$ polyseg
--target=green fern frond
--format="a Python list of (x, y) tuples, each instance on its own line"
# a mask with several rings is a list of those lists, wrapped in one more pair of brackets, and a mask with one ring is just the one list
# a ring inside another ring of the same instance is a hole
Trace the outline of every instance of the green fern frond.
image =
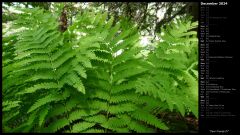
[(138, 53), (140, 53), (138, 52), (142, 49), (140, 48), (133, 48), (133, 49), (125, 51), (123, 53), (116, 57), (116, 59), (114, 59), (113, 64), (113, 66), (117, 66), (117, 65), (130, 59), (134, 58), (134, 56)]
[(18, 93), (18, 94), (22, 95), (23, 94), (29, 93), (33, 93), (37, 91), (38, 90), (43, 89), (47, 89), (58, 88), (59, 87), (57, 83), (49, 82), (47, 83), (43, 83), (37, 84), (32, 87), (28, 88), (23, 91)]
[(124, 102), (129, 101), (127, 102), (132, 101), (136, 101), (137, 96), (136, 95), (133, 91), (133, 93), (129, 92), (128, 93), (120, 94), (118, 94), (112, 95), (111, 99), (108, 101), (111, 103), (117, 103)]
[(8, 111), (9, 111), (13, 108), (20, 106), (19, 102), (20, 103), (22, 102), (20, 101), (3, 101), (2, 106), (3, 104), (3, 109), (2, 110), (3, 112)]
[(43, 126), (42, 125), (45, 121), (44, 122), (46, 115), (47, 117), (48, 111), (49, 113), (49, 108), (48, 107), (44, 107), (40, 112), (39, 115), (40, 113), (39, 118), (39, 126)]
[(53, 122), (46, 128), (45, 127), (45, 132), (55, 132), (64, 127), (68, 125), (69, 123), (69, 121), (65, 118), (61, 118), (63, 119), (59, 119)]
[(97, 115), (85, 118), (84, 120), (85, 120), (89, 122), (99, 123), (103, 123), (107, 121), (107, 120), (106, 116), (99, 114), (101, 115)]
[(99, 90), (97, 90), (88, 97), (91, 98), (98, 98), (100, 99), (107, 100), (107, 102), (110, 98), (110, 96), (107, 91), (98, 89)]
[(154, 116), (150, 114), (143, 110), (139, 110), (135, 111), (132, 115), (132, 117), (138, 120), (140, 120), (146, 122), (146, 123), (156, 127), (163, 130), (167, 130), (169, 129), (162, 121), (158, 119)]
[(82, 132), (83, 133), (104, 133), (104, 130), (100, 129), (95, 129), (92, 128), (88, 129)]
[(81, 132), (85, 130), (94, 126), (95, 124), (94, 123), (84, 122), (80, 122), (78, 123), (73, 126), (71, 131), (72, 133)]
[(84, 95), (85, 93), (85, 87), (84, 87), (82, 82), (80, 78), (79, 78), (77, 74), (73, 73), (71, 73), (71, 75), (70, 73), (64, 81), (71, 86), (72, 86), (78, 90), (78, 91), (83, 93)]
[(136, 43), (139, 39), (139, 35), (137, 34), (133, 34), (135, 35), (132, 35), (128, 38), (123, 41), (124, 42), (116, 46), (114, 46), (112, 50), (114, 51), (112, 52), (115, 52), (121, 49), (124, 49), (130, 46), (131, 46), (132, 43)]
[(42, 80), (48, 79), (49, 80), (54, 80), (55, 79), (54, 75), (52, 71), (49, 72), (48, 70), (45, 70), (41, 72), (38, 72), (28, 79), (24, 81), (26, 82), (30, 82), (39, 80), (43, 79)]
[(131, 89), (135, 88), (135, 81), (128, 81), (127, 83), (117, 84), (119, 85), (114, 85), (112, 88), (112, 93), (115, 94), (123, 92)]
[(128, 125), (128, 127), (129, 129), (134, 131), (138, 133), (153, 133), (154, 131), (154, 130), (143, 125), (138, 122), (139, 121), (132, 120)]
[[(176, 19), (177, 23), (172, 22), (164, 28), (162, 28), (162, 32), (165, 34), (159, 35), (163, 41), (159, 42), (159, 44), (154, 51), (149, 54), (148, 59), (152, 66), (148, 67), (148, 73), (149, 74), (137, 79), (139, 80), (136, 82), (136, 92), (142, 94), (148, 95), (153, 97), (159, 99), (167, 104), (170, 111), (176, 110), (176, 111), (181, 113), (183, 117), (190, 106), (193, 107), (192, 104), (195, 104), (196, 106), (189, 110), (197, 110), (198, 106), (196, 105), (198, 98), (197, 94), (198, 89), (197, 84), (197, 76), (194, 75), (198, 72), (192, 72), (192, 67), (197, 65), (197, 58), (198, 56), (196, 52), (197, 48), (197, 33), (191, 29), (198, 27), (197, 26), (197, 23), (192, 23), (190, 18), (179, 18), (181, 19)], [(189, 100), (190, 96), (192, 98)], [(194, 116), (198, 117), (197, 115)]]
[(56, 116), (61, 115), (68, 111), (69, 110), (66, 110), (65, 106), (61, 104), (57, 104), (53, 105), (53, 108), (56, 108), (54, 109), (49, 110), (49, 112), (46, 118), (46, 119)]
[(34, 103), (29, 109), (27, 113), (29, 113), (33, 111), (41, 106), (42, 106), (48, 103), (59, 100), (59, 97), (54, 95), (50, 95), (52, 94), (45, 96), (45, 97), (38, 100), (36, 100), (38, 101)]
[(77, 110), (72, 112), (71, 112), (69, 116), (69, 120), (72, 121), (76, 120), (81, 119), (85, 116), (86, 118), (86, 116), (90, 116), (95, 114), (99, 112), (96, 110), (91, 110), (87, 111), (83, 110)]
[(121, 103), (123, 104), (115, 105), (111, 105), (108, 110), (111, 114), (119, 114), (129, 112), (135, 111), (136, 107), (133, 103)]
[(148, 70), (144, 68), (140, 68), (136, 67), (137, 68), (132, 69), (134, 68), (126, 70), (116, 73), (117, 74), (113, 76), (113, 82), (116, 82), (121, 79), (128, 78), (135, 75), (140, 74)]
[(120, 119), (115, 117), (114, 118), (110, 118), (105, 122), (100, 125), (106, 128), (110, 128), (110, 129), (123, 127), (126, 126), (127, 123), (126, 122), (124, 119)]
[(94, 109), (104, 110), (104, 111), (108, 110), (107, 107), (108, 109), (106, 102), (101, 101), (97, 100), (94, 100), (90, 101), (89, 105), (90, 104), (89, 108)]

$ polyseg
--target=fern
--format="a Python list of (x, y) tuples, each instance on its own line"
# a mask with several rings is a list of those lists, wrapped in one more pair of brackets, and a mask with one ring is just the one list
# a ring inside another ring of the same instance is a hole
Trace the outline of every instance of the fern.
[(39, 126), (43, 126), (42, 125), (44, 122), (46, 116), (47, 116), (49, 109), (48, 107), (44, 107), (41, 111), (39, 117)]
[(103, 115), (97, 115), (93, 116), (85, 118), (86, 121), (90, 122), (99, 123), (103, 123), (107, 121), (107, 118)]
[(154, 132), (154, 130), (145, 126), (144, 126), (140, 123), (137, 121), (133, 120), (129, 123), (129, 127), (127, 127), (131, 130), (136, 131), (134, 132), (145, 133), (150, 133)]
[(94, 126), (94, 123), (85, 122), (81, 122), (76, 124), (75, 124), (72, 129), (71, 132), (75, 133), (76, 132), (80, 132), (85, 130)]
[[(10, 82), (15, 78), (21, 78), (21, 80), (16, 80), (16, 83), (10, 83), (3, 88), (6, 93), (5, 98), (17, 97), (8, 93), (8, 91), (15, 91), (22, 102), (21, 108), (29, 108), (28, 110), (24, 110), (20, 113), (31, 113), (43, 107), (49, 106), (51, 109), (43, 111), (39, 115), (39, 126), (44, 125), (46, 115), (50, 112), (53, 105), (65, 101), (69, 95), (66, 92), (66, 87), (70, 86), (78, 92), (85, 93), (85, 88), (82, 82), (82, 80), (87, 78), (86, 69), (91, 67), (90, 59), (95, 59), (94, 53), (90, 53), (92, 49), (96, 49), (99, 48), (99, 42), (104, 39), (96, 38), (95, 34), (90, 35), (81, 42), (81, 40), (69, 38), (75, 35), (72, 30), (61, 34), (58, 29), (57, 16), (51, 14), (39, 9), (32, 10), (23, 10), (24, 13), (20, 15), (21, 20), (16, 20), (14, 27), (24, 26), (26, 29), (20, 34), (15, 35), (17, 38), (17, 42), (13, 45), (14, 53), (16, 55), (10, 57), (12, 62), (5, 66), (4, 67), (4, 75), (3, 82)], [(18, 106), (18, 104), (6, 107), (6, 111)], [(27, 97), (32, 99), (32, 104), (26, 101)], [(81, 46), (79, 49), (74, 48), (75, 43)], [(6, 48), (4, 51), (8, 54), (11, 51)], [(29, 20), (33, 16), (34, 21)], [(24, 24), (29, 23), (29, 26)], [(20, 77), (23, 75), (27, 77)], [(20, 114), (17, 116), (21, 117)]]
[(3, 110), (1, 111), (9, 111), (13, 108), (20, 106), (20, 104), (19, 106), (20, 101), (5, 101), (7, 102), (3, 102)]
[(45, 97), (40, 99), (36, 102), (32, 105), (34, 106), (31, 106), (27, 113), (29, 113), (33, 111), (43, 105), (47, 104), (47, 103), (59, 100), (59, 97), (57, 97), (54, 95), (48, 95)]
[(57, 15), (38, 8), (31, 9), (33, 10), (24, 9), (20, 15), (19, 19), (16, 20), (12, 29), (22, 27), (26, 28), (20, 33), (15, 33), (10, 36), (3, 35), (3, 110), (3, 128), (5, 132), (70, 132), (74, 133), (83, 132), (108, 132), (112, 133), (119, 132), (153, 132), (169, 130), (170, 129), (165, 119), (157, 117), (158, 111), (177, 111), (184, 115), (189, 110), (197, 116), (197, 94), (196, 90), (198, 78), (196, 68), (197, 64), (196, 39), (196, 33), (190, 29), (197, 27), (197, 23), (191, 23), (190, 18), (177, 20), (177, 24), (171, 23), (163, 30), (164, 36), (160, 37), (164, 40), (144, 59), (140, 52), (146, 48), (139, 47), (139, 36), (137, 27), (132, 23), (126, 19), (122, 19), (113, 26), (114, 17), (108, 15), (106, 12), (102, 13), (85, 12), (77, 17), (74, 23), (62, 34), (58, 29)]
[[(125, 30), (122, 24), (120, 24), (124, 22), (121, 22), (109, 28), (106, 38), (100, 46), (100, 49), (97, 49), (94, 51), (97, 58), (92, 60), (92, 68), (86, 72), (88, 77), (85, 83), (86, 88), (89, 90), (84, 97), (85, 103), (87, 106), (82, 107), (79, 105), (80, 110), (77, 110), (77, 113), (73, 112), (70, 116), (71, 121), (77, 120), (81, 121), (77, 125), (73, 125), (71, 132), (84, 132), (95, 131), (96, 127), (99, 129), (104, 129), (103, 132), (118, 132), (145, 131), (154, 132), (153, 128), (159, 128), (163, 130), (167, 130), (166, 126), (159, 126), (156, 122), (160, 120), (156, 117), (152, 116), (151, 112), (146, 112), (146, 114), (150, 115), (152, 119), (143, 121), (139, 119), (135, 119), (133, 114), (136, 114), (141, 107), (144, 103), (138, 101), (139, 95), (135, 93), (135, 82), (139, 76), (143, 75), (148, 70), (142, 67), (142, 62), (144, 62), (141, 57), (140, 53), (141, 49), (138, 45), (139, 36), (135, 27), (130, 28), (132, 29)], [(96, 111), (95, 115), (82, 116), (83, 112), (92, 111)], [(131, 125), (131, 120), (135, 122), (135, 127)], [(137, 125), (144, 128), (143, 130), (138, 129)], [(105, 30), (96, 26), (95, 29), (100, 29), (104, 31)], [(154, 124), (151, 124), (151, 120), (155, 122)], [(121, 34), (117, 34), (118, 31), (121, 31)], [(94, 21), (93, 24), (99, 24)], [(112, 22), (106, 22), (107, 25)], [(97, 18), (101, 15), (98, 14), (96, 18)], [(128, 117), (128, 121), (124, 118)], [(123, 40), (123, 43), (118, 43)], [(118, 54), (119, 50), (121, 52)], [(125, 117), (121, 117), (124, 115)]]
[(169, 129), (168, 128), (164, 123), (159, 120), (158, 120), (152, 115), (147, 113), (147, 112), (140, 110), (136, 111), (136, 112), (132, 114), (133, 118), (143, 121), (149, 124), (159, 128), (160, 129), (165, 130)]
[(43, 83), (34, 85), (34, 86), (24, 90), (24, 91), (19, 92), (18, 94), (35, 93), (34, 92), (38, 91), (36, 90), (45, 89), (58, 88), (58, 87), (57, 83), (47, 82), (49, 83)]
[[(165, 35), (161, 36), (162, 40), (154, 51), (150, 53), (148, 59), (151, 66), (147, 69), (149, 70), (148, 74), (144, 75), (144, 78), (138, 78), (137, 86), (137, 92), (142, 94), (146, 94), (154, 97), (160, 99), (160, 101), (166, 102), (170, 111), (176, 110), (184, 116), (188, 107), (193, 112), (196, 117), (198, 117), (198, 107), (197, 102), (198, 97), (197, 94), (198, 90), (197, 81), (197, 71), (192, 67), (197, 65), (197, 56), (198, 56), (196, 52), (197, 48), (197, 41), (196, 32), (191, 30), (192, 29), (197, 27), (197, 22), (192, 23), (190, 18), (185, 18), (181, 19), (177, 19), (177, 25), (173, 22), (167, 25), (166, 29), (162, 29)], [(195, 74), (191, 73), (195, 72)]]
[(69, 123), (69, 121), (65, 118), (61, 119), (60, 119), (50, 124), (45, 130), (47, 132), (48, 131), (55, 132), (64, 127), (65, 125), (66, 127)]

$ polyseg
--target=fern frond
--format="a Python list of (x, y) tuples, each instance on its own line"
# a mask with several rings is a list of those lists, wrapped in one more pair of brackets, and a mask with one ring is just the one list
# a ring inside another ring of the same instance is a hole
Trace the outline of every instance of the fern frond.
[(138, 52), (142, 49), (140, 48), (132, 48), (134, 49), (124, 51), (124, 52), (115, 58), (113, 62), (113, 66), (116, 66), (121, 63), (133, 58), (133, 56), (134, 56), (138, 53), (140, 53)]
[(71, 131), (72, 133), (81, 132), (85, 130), (94, 126), (96, 124), (94, 123), (84, 122), (80, 122), (78, 123), (73, 126)]
[(18, 93), (18, 94), (22, 95), (23, 94), (29, 93), (33, 93), (37, 91), (37, 90), (44, 89), (48, 89), (59, 88), (58, 84), (57, 83), (49, 82), (47, 83), (43, 83), (37, 84), (32, 87), (28, 88), (23, 91)]
[(112, 93), (115, 94), (123, 92), (127, 90), (129, 90), (135, 88), (135, 81), (128, 81), (127, 83), (117, 84), (119, 85), (114, 85), (112, 88)]
[(58, 96), (52, 95), (51, 94), (46, 96), (45, 97), (38, 100), (36, 100), (38, 101), (34, 103), (29, 109), (27, 113), (29, 113), (33, 111), (41, 106), (42, 106), (48, 103), (55, 101), (60, 100)]
[(84, 88), (83, 84), (81, 80), (76, 73), (72, 73), (68, 75), (66, 79), (65, 81), (64, 79), (65, 82), (71, 86), (72, 86), (78, 90), (80, 92), (84, 93), (85, 95), (85, 86)]
[(154, 131), (154, 130), (145, 126), (134, 120), (132, 120), (128, 125), (128, 127), (129, 129), (139, 133), (153, 133)]
[[(99, 112), (96, 110), (91, 110), (87, 111), (83, 110), (77, 110), (72, 112), (71, 112), (69, 116), (69, 121), (73, 121), (76, 120), (81, 119), (85, 116), (90, 116), (95, 114)], [(91, 121), (91, 117), (89, 117), (89, 121)]]
[(105, 110), (103, 111), (109, 110), (106, 108), (108, 108), (106, 103), (102, 101), (94, 100), (90, 101), (89, 105), (90, 104), (89, 108), (94, 109)]
[(45, 80), (54, 80), (55, 78), (54, 74), (51, 70), (50, 72), (47, 70), (43, 70), (45, 71), (38, 72), (28, 79), (24, 81), (26, 82), (30, 82), (40, 80), (42, 79), (43, 80), (47, 79)]
[(88, 129), (82, 132), (83, 133), (104, 133), (104, 130), (100, 129), (95, 129), (92, 128)]
[(121, 25), (122, 24), (118, 23), (113, 27), (111, 28), (109, 33), (106, 39), (106, 41), (111, 41), (114, 36), (115, 36), (116, 32), (120, 29)]
[[(177, 23), (172, 22), (164, 28), (161, 29), (164, 34), (160, 35), (162, 40), (157, 47), (153, 52), (149, 54), (148, 59), (152, 66), (148, 66), (148, 75), (144, 75), (143, 77), (140, 77), (136, 83), (136, 92), (142, 94), (148, 95), (153, 97), (157, 99), (161, 99), (161, 101), (167, 104), (170, 111), (176, 110), (176, 111), (181, 113), (182, 116), (184, 116), (188, 108), (194, 104), (196, 105), (192, 110), (196, 111), (198, 107), (197, 107), (196, 103), (198, 98), (197, 93), (197, 78), (192, 71), (192, 67), (197, 64), (197, 39), (196, 32), (192, 30), (192, 29), (197, 27), (197, 23), (192, 23), (190, 18), (184, 18), (176, 19)], [(191, 97), (191, 100), (188, 98)]]
[(136, 101), (137, 96), (136, 95), (133, 91), (133, 93), (129, 92), (122, 94), (118, 94), (112, 95), (111, 99), (108, 101), (111, 103), (117, 103), (124, 102), (128, 101), (128, 102), (132, 101)]
[(129, 69), (136, 68), (136, 66), (142, 64), (140, 63), (144, 62), (138, 59), (132, 59), (134, 60), (129, 60), (124, 63), (124, 64), (113, 67), (113, 70), (116, 72), (120, 72), (124, 70)]
[(59, 119), (51, 123), (45, 130), (47, 132), (55, 132), (64, 127), (68, 125), (69, 123), (69, 121), (65, 118), (61, 118), (63, 119)]
[(123, 41), (124, 42), (118, 45), (113, 47), (113, 49), (112, 49), (114, 53), (119, 50), (122, 49), (124, 49), (130, 46), (131, 46), (132, 43), (136, 43), (139, 39), (139, 35), (137, 34), (133, 35), (132, 35), (128, 38)]
[(3, 104), (3, 109), (2, 110), (3, 112), (8, 111), (9, 111), (13, 108), (20, 106), (19, 102), (20, 103), (22, 102), (20, 101), (3, 101), (2, 106)]
[(110, 128), (110, 129), (123, 127), (126, 126), (127, 123), (126, 122), (124, 119), (120, 119), (115, 117), (114, 118), (110, 118), (105, 122), (100, 125), (106, 128)]
[(65, 105), (60, 104), (56, 104), (52, 106), (54, 107), (52, 108), (56, 108), (54, 109), (49, 110), (49, 112), (47, 116), (47, 119), (55, 116), (63, 114), (69, 110), (65, 110), (67, 109), (63, 106)]
[(106, 116), (99, 114), (101, 115), (97, 115), (85, 118), (84, 120), (85, 120), (89, 122), (99, 123), (103, 123), (107, 121), (107, 120)]
[(116, 82), (121, 79), (128, 78), (135, 75), (140, 74), (148, 70), (144, 68), (140, 68), (136, 67), (137, 68), (132, 69), (134, 68), (126, 70), (116, 73), (117, 74), (113, 76), (113, 82)]
[(132, 115), (132, 117), (138, 120), (144, 121), (145, 122), (153, 126), (163, 130), (167, 130), (169, 129), (162, 121), (158, 119), (154, 116), (148, 113), (145, 112), (147, 111), (142, 110), (139, 110), (135, 111)]
[(29, 119), (28, 119), (13, 129), (12, 132), (28, 132), (32, 130), (30, 129), (32, 129), (34, 125), (34, 121), (36, 120), (36, 115), (37, 111), (34, 111), (33, 113), (29, 115)]
[(93, 93), (91, 93), (93, 94), (88, 97), (92, 98), (97, 98), (105, 100), (109, 100), (110, 98), (110, 96), (108, 92), (107, 91), (98, 89), (99, 90), (97, 90)]
[(54, 61), (52, 61), (52, 68), (55, 69), (56, 69), (68, 60), (73, 57), (74, 57), (74, 53), (72, 52), (68, 52), (70, 53), (64, 53), (66, 54), (59, 57), (61, 58), (58, 58)]
[(42, 125), (44, 122), (45, 118), (47, 115), (49, 111), (49, 108), (48, 107), (44, 107), (39, 113), (39, 126), (43, 126)]
[(110, 106), (108, 111), (112, 114), (119, 114), (127, 112), (131, 112), (135, 110), (136, 108), (136, 106), (132, 103), (121, 103), (123, 104), (116, 105), (112, 105)]

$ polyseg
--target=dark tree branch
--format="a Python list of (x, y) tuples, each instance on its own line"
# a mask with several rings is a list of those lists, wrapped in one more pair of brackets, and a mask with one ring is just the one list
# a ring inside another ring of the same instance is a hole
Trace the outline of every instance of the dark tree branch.
[(64, 7), (61, 13), (60, 20), (60, 31), (63, 32), (67, 30), (67, 22), (68, 22), (67, 18), (66, 7), (67, 7), (65, 3), (64, 6)]
[[(142, 21), (141, 20), (139, 27), (140, 25), (140, 29), (144, 28), (143, 27), (146, 23), (147, 12), (148, 6), (148, 1), (145, 5), (143, 14)], [(141, 24), (141, 22), (142, 22), (142, 23)]]
[[(158, 31), (160, 32), (160, 28), (166, 24), (171, 21), (178, 15), (179, 15), (183, 14), (186, 8), (187, 6), (188, 8), (188, 4), (186, 4), (186, 5), (182, 7), (179, 11), (170, 17), (168, 17), (168, 18), (164, 16), (164, 18), (156, 24), (155, 32), (159, 32)], [(167, 11), (166, 12), (167, 14)]]

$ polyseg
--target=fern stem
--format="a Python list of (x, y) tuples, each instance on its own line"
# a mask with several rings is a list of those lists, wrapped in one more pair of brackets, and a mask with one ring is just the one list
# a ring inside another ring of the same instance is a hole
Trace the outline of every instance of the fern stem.
[[(110, 75), (110, 86), (111, 84), (109, 91), (109, 100), (110, 102), (112, 95), (111, 97), (112, 93), (112, 89), (113, 77), (113, 73), (112, 72), (113, 66), (111, 65), (109, 70), (111, 71), (109, 71)], [(106, 117), (108, 122), (109, 116), (109, 110), (108, 112), (110, 105), (109, 101), (108, 103), (107, 101), (107, 116)], [(106, 127), (104, 132), (107, 133), (107, 129)]]
[[(56, 76), (56, 72), (54, 71), (57, 69), (53, 68), (53, 65), (51, 56), (47, 53), (47, 54), (50, 59), (50, 61), (52, 69), (54, 76)], [(58, 80), (59, 79), (54, 79), (56, 80), (58, 85), (60, 84)]]
[(195, 62), (194, 62), (188, 67), (186, 71), (188, 72), (191, 68), (192, 69), (193, 66), (199, 62), (197, 61)]

